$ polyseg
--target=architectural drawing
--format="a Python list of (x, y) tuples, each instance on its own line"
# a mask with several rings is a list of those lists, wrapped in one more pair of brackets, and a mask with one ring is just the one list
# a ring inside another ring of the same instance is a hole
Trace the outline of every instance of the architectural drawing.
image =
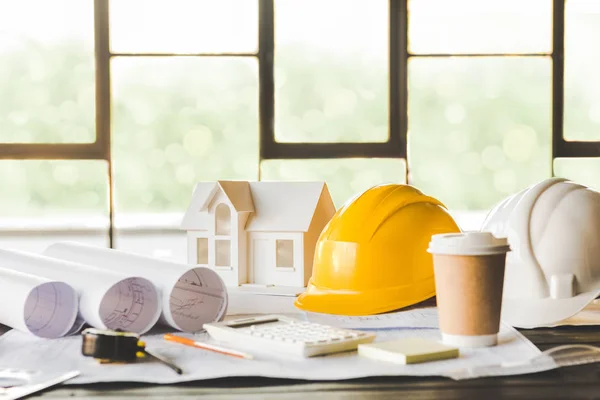
[[(228, 304), (228, 294), (224, 283), (217, 273), (208, 268), (173, 262), (112, 249), (91, 246), (80, 243), (63, 242), (53, 244), (46, 249), (45, 254), (56, 259), (65, 260), (83, 265), (90, 269), (94, 268), (120, 273), (125, 272), (146, 277), (151, 284), (161, 293), (156, 295), (161, 309), (160, 323), (185, 332), (197, 332), (201, 330), (204, 323), (218, 321), (224, 317)], [(148, 304), (147, 295), (144, 294), (144, 304)]]
[[(145, 297), (146, 292), (150, 292), (143, 282), (139, 282), (137, 278), (128, 278), (123, 282), (112, 287), (109, 295), (114, 296), (112, 300), (105, 299), (101, 304), (101, 312), (105, 311), (106, 315), (103, 315), (103, 321), (107, 327), (113, 329), (130, 330), (132, 325), (140, 318), (144, 318)], [(105, 301), (111, 303), (112, 307), (107, 310), (102, 310)], [(149, 296), (152, 307), (158, 300)]]
[(190, 206), (183, 218), (182, 229), (187, 230), (188, 250), (188, 263), (208, 267), (216, 271), (228, 287), (248, 284), (264, 286), (304, 287), (310, 278), (316, 241), (323, 228), (335, 213), (335, 208), (326, 184), (322, 182), (268, 182), (218, 181), (198, 183), (194, 190)]
[(126, 331), (137, 332), (145, 332), (151, 328), (156, 322), (158, 318), (160, 307), (158, 294), (151, 282), (142, 278), (136, 277), (134, 278), (127, 278), (119, 282), (111, 287), (102, 298), (100, 302), (98, 311), (100, 319), (106, 328), (114, 330), (118, 329)]
[(227, 294), (222, 281), (213, 272), (203, 268), (194, 268), (187, 272), (180, 278), (171, 292), (170, 301), (170, 312), (175, 323), (181, 330), (189, 332), (199, 330), (198, 325), (201, 327), (204, 322), (209, 321), (217, 321), (224, 317), (227, 307)]

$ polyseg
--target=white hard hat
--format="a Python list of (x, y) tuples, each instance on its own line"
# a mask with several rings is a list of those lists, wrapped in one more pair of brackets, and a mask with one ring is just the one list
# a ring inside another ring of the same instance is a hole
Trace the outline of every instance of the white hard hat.
[(507, 237), (512, 251), (507, 254), (502, 311), (502, 320), (514, 326), (524, 328), (550, 326), (579, 312), (600, 294), (600, 193), (584, 186), (559, 178), (552, 178), (534, 185), (504, 200), (491, 211), (482, 226), (482, 231), (492, 232), (496, 237)]

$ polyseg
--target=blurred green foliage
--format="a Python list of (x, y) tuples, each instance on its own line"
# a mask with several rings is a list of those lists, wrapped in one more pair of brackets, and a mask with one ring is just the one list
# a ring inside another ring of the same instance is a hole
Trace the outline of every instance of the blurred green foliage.
[[(230, 179), (259, 179), (257, 62), (252, 58), (136, 58), (118, 58), (112, 61), (113, 95), (113, 151), (117, 212), (158, 212), (183, 211), (187, 207), (194, 183), (201, 180)], [(505, 196), (550, 175), (551, 110), (550, 65), (549, 58), (510, 58), (450, 59), (414, 59), (409, 65), (409, 180), (453, 209), (486, 209)], [(382, 141), (387, 136), (387, 89), (382, 84), (385, 68), (352, 65), (353, 61), (325, 52), (304, 63), (299, 47), (280, 50), (289, 60), (278, 67), (280, 91), (276, 105), (278, 140), (299, 141)], [(87, 51), (76, 43), (64, 43), (55, 47), (3, 53), (0, 71), (0, 140), (7, 142), (86, 142), (94, 139), (94, 70)], [(13, 216), (105, 212), (107, 205), (106, 164), (99, 161), (1, 161), (0, 166), (0, 215)], [(405, 181), (405, 163), (401, 160), (283, 160), (263, 162), (262, 179), (326, 179), (338, 205), (353, 193), (376, 183)], [(596, 160), (574, 161), (562, 161), (558, 172), (577, 179), (583, 169), (587, 183), (599, 183), (600, 165)], [(571, 89), (570, 98), (578, 98)]]
[(413, 59), (409, 64), (409, 166), (411, 170), (411, 182), (428, 193), (437, 196), (452, 209), (487, 209), (503, 197), (551, 175), (551, 155), (550, 151), (551, 131), (551, 67), (549, 58), (490, 58), (447, 58)]
[(356, 53), (339, 56), (300, 44), (278, 47), (276, 59), (275, 83), (276, 87), (275, 130), (276, 140), (282, 142), (385, 142), (388, 138), (388, 67), (383, 58), (379, 63), (363, 58)]
[(121, 211), (134, 212), (183, 211), (189, 201), (194, 184), (201, 180), (232, 179), (256, 180), (258, 176), (258, 104), (257, 65), (255, 59), (220, 58), (128, 58), (115, 60), (112, 65), (114, 94), (113, 121), (113, 151), (116, 189), (116, 207)]
[[(94, 120), (95, 116), (94, 95), (94, 66), (92, 57), (82, 44), (69, 42), (50, 47), (29, 40), (9, 51), (0, 53), (0, 124), (0, 141), (25, 143), (42, 142), (48, 143), (83, 142), (93, 142), (95, 135)], [(4, 37), (0, 35), (0, 45)]]

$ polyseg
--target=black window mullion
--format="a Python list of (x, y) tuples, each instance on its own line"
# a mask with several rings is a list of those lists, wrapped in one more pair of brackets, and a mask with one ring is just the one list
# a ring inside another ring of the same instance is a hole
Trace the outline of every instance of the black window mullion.
[(114, 199), (113, 168), (111, 150), (111, 101), (110, 60), (111, 56), (110, 49), (110, 45), (109, 0), (94, 0), (94, 40), (95, 60), (96, 122), (96, 139), (103, 151), (104, 158), (107, 162), (107, 179), (109, 199), (109, 228), (108, 232), (109, 240), (109, 247), (114, 248), (115, 244), (114, 209)]
[(258, 6), (259, 8), (258, 16), (259, 20), (258, 41), (259, 95), (259, 169), (260, 172), (260, 161), (267, 158), (273, 153), (275, 141), (274, 128), (274, 112), (275, 108), (274, 89), (274, 0), (259, 0)]
[[(408, 0), (389, 0), (389, 31), (389, 140), (390, 146), (400, 148), (400, 157), (408, 158), (407, 143), (408, 119), (408, 76), (407, 72), (408, 66)], [(409, 169), (408, 160), (406, 162), (406, 181), (408, 182)]]
[(552, 175), (554, 175), (554, 159), (561, 154), (561, 146), (564, 142), (563, 130), (564, 126), (564, 48), (565, 14), (565, 0), (553, 0), (553, 23), (552, 40), (553, 44), (552, 55), (552, 157), (551, 161), (552, 167)]

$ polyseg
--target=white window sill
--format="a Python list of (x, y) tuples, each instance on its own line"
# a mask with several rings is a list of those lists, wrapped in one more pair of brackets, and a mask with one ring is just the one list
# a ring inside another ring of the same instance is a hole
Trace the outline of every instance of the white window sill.
[[(0, 218), (0, 234), (7, 232), (31, 231), (56, 232), (82, 231), (95, 232), (103, 232), (108, 229), (108, 217), (94, 216), (34, 217), (24, 218), (6, 217)], [(161, 231), (186, 232), (180, 228), (183, 213), (160, 213), (158, 214), (117, 214), (115, 221), (115, 229), (122, 231), (140, 232)], [(450, 214), (454, 217), (464, 230), (477, 230), (488, 214), (489, 210), (471, 211), (450, 210)], [(220, 235), (215, 238), (231, 239), (231, 236)]]
[(458, 211), (450, 210), (450, 213), (463, 231), (471, 231), (480, 230), (481, 227), (485, 219), (489, 212), (488, 210), (476, 211)]
[[(73, 217), (31, 218), (0, 218), (0, 247), (35, 252), (43, 252), (50, 244), (60, 241), (72, 241), (81, 242), (96, 246), (108, 246), (108, 219), (92, 216), (84, 217)], [(180, 228), (182, 214), (172, 214), (122, 215), (115, 220), (115, 243), (117, 248), (122, 250), (184, 263), (188, 263), (187, 254), (188, 254), (186, 232)], [(463, 230), (478, 230), (489, 211), (451, 211), (452, 215)], [(224, 271), (233, 269), (231, 267), (217, 267)], [(288, 270), (292, 272), (293, 268)]]
[(233, 270), (233, 268), (229, 266), (230, 267), (224, 266), (216, 266), (215, 265), (214, 270), (219, 271), (229, 271)]

